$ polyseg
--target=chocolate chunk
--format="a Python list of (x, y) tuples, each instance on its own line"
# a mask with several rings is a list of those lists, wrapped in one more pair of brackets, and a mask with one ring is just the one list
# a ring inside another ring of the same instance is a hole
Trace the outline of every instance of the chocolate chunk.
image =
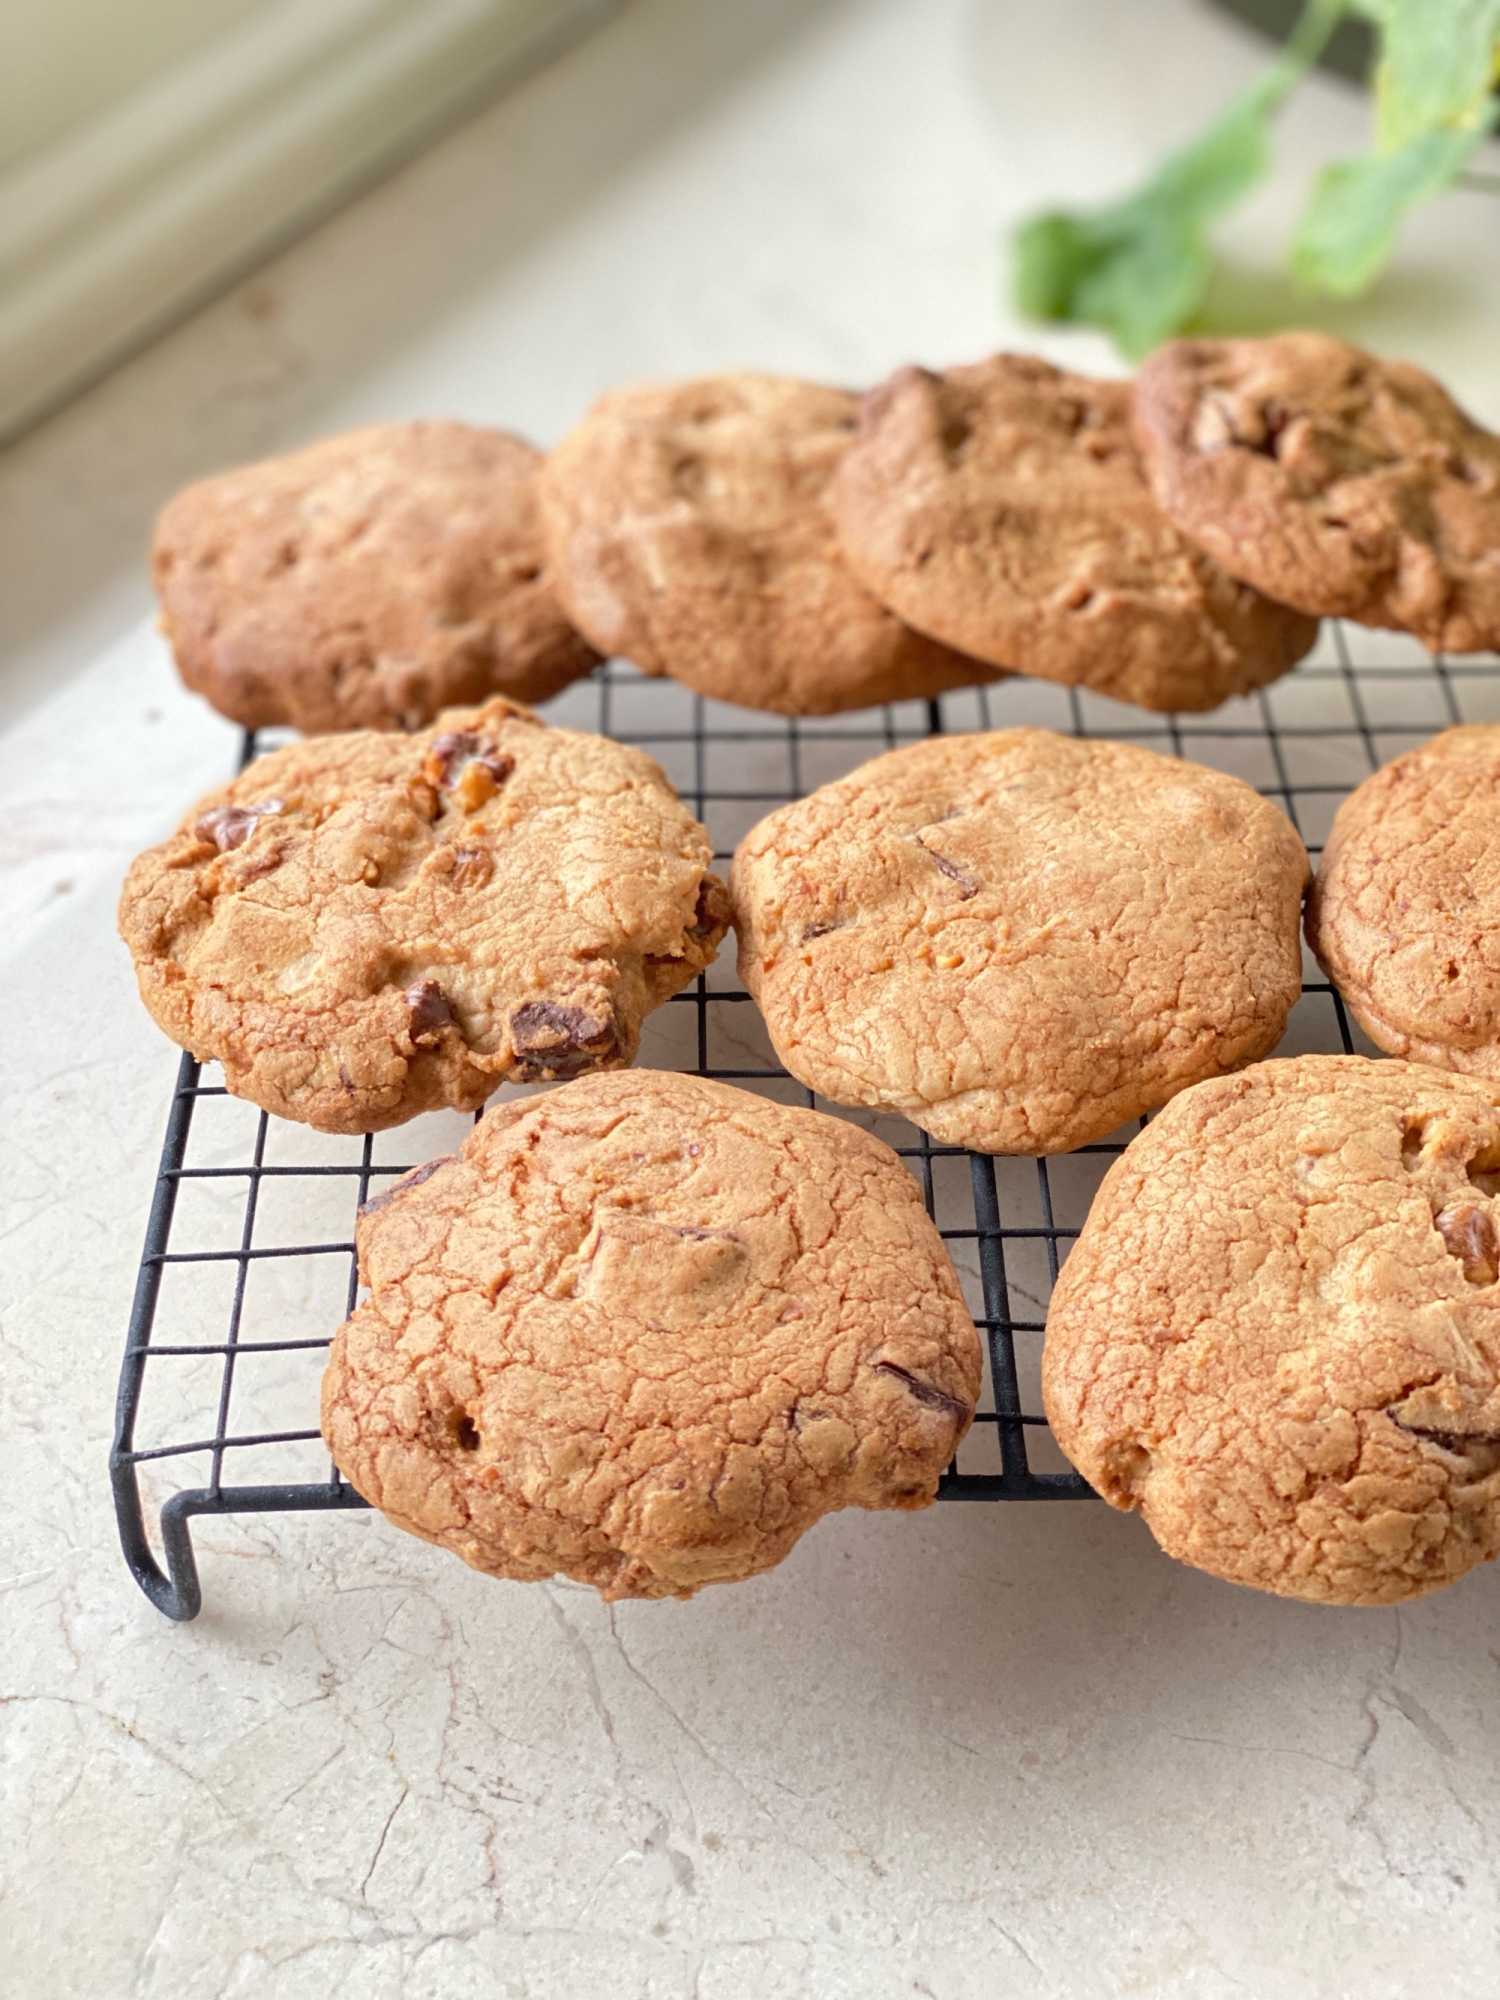
[(422, 774), (431, 784), (448, 787), (454, 766), (465, 761), (477, 752), (480, 739), (472, 733), (445, 731), (439, 733), (433, 738), (423, 762)]
[(280, 798), (249, 806), (225, 805), (206, 812), (194, 823), (193, 832), (197, 839), (214, 844), (220, 854), (241, 847), (247, 841), (261, 818), (279, 814), (283, 806)]
[(1494, 1284), (1500, 1276), (1500, 1243), (1490, 1211), (1471, 1202), (1458, 1202), (1448, 1206), (1435, 1216), (1434, 1223), (1449, 1253), (1461, 1263), (1465, 1279), (1471, 1284), (1485, 1286)]
[(796, 1403), (788, 1410), (786, 1419), (788, 1428), (798, 1433), (809, 1423), (829, 1420), (834, 1414), (826, 1409), (805, 1407), (800, 1403)]
[(583, 1009), (549, 1001), (526, 1002), (512, 1014), (510, 1024), (519, 1072), (529, 1080), (572, 1077), (590, 1069), (615, 1051), (615, 1035), (612, 1021), (601, 1021)]
[(438, 982), (429, 978), (415, 982), (405, 990), (403, 997), (407, 1005), (409, 1033), (414, 1041), (431, 1047), (437, 1039), (437, 1031), (454, 1020), (452, 1009)]
[(434, 1159), (396, 1179), (386, 1188), (360, 1205), (358, 1212), (361, 1216), (369, 1215), (385, 1207), (396, 1197), (420, 1185), (456, 1156), (446, 1155)]
[(1263, 455), (1274, 457), (1279, 455), (1279, 439), (1290, 422), (1290, 414), (1284, 406), (1274, 401), (1267, 401), (1262, 408), (1262, 433), (1259, 439), (1253, 441), (1252, 448)]
[(917, 841), (941, 872), (960, 886), (960, 900), (968, 900), (978, 893), (979, 883), (942, 855), (929, 847), (918, 834)]
[(1491, 1429), (1460, 1430), (1412, 1421), (1402, 1413), (1403, 1405), (1388, 1406), (1384, 1414), (1402, 1431), (1451, 1453), (1462, 1454), (1465, 1450), (1491, 1448), (1500, 1445), (1500, 1435)]
[(818, 920), (805, 925), (802, 930), (800, 940), (803, 944), (847, 926), (849, 918), (830, 918), (825, 920)]
[(1269, 400), (1258, 410), (1215, 391), (1208, 391), (1200, 405), (1195, 421), (1193, 443), (1199, 451), (1210, 453), (1234, 444), (1260, 455), (1274, 458), (1279, 456), (1279, 439), (1291, 421), (1290, 412), (1276, 400)]
[(874, 1373), (887, 1375), (900, 1381), (907, 1391), (922, 1406), (947, 1413), (958, 1423), (966, 1422), (971, 1412), (964, 1403), (914, 1376), (898, 1365), (888, 1362), (876, 1362), (874, 1366)]
[(481, 888), (490, 880), (493, 867), (492, 857), (486, 849), (461, 846), (453, 850), (452, 882), (455, 888), (466, 890)]
[[(515, 759), (491, 741), (468, 732), (444, 731), (434, 737), (423, 765), (423, 777), (432, 784), (460, 794), (465, 810), (474, 810), (496, 791), (514, 770)], [(466, 785), (469, 796), (463, 796)]]
[(695, 904), (695, 919), (688, 934), (697, 941), (721, 936), (728, 927), (729, 920), (726, 900), (722, 885), (712, 878), (706, 878), (700, 886)]

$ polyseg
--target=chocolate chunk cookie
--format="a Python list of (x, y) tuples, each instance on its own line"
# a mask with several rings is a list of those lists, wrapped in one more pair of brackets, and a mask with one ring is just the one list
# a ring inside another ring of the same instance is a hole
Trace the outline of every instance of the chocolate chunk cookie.
[(1167, 1553), (1221, 1577), (1287, 1596), (1337, 1604), (1396, 1604), (1453, 1580), (1500, 1549), (1500, 1115), (1498, 1090), (1412, 1063), (1307, 1055), (1202, 1084), (1174, 1100), (1111, 1168), (1055, 1289), (1047, 1322), (1043, 1382), (1046, 1410), (1063, 1451), (1112, 1506), (1140, 1512)]
[(477, 710), (445, 714), (442, 728), (411, 738), (365, 732), (303, 741), (268, 755), (195, 806), (177, 832), (132, 865), (119, 912), (145, 1003), (160, 1027), (201, 1059), (219, 1060), (229, 1089), (273, 1112), (337, 1134), (379, 1130), (441, 1105), (473, 1110), (503, 1081), (550, 1079), (631, 1062), (643, 1017), (710, 963), (728, 922), (723, 886), (707, 871), (711, 845), (650, 757), (600, 737), (546, 726), (532, 713), (498, 697)]
[(441, 709), (501, 692), (529, 702), (546, 699), (599, 663), (559, 608), (542, 556), (534, 492), (539, 452), (511, 434), (448, 422), (415, 422), (364, 429), (191, 485), (170, 503), (158, 521), (153, 556), (162, 620), (184, 681), (222, 713), (249, 728), (286, 723), (310, 734), (359, 728), (414, 729), (427, 725)]
[(858, 399), (840, 390), (763, 375), (739, 374), (676, 385), (643, 385), (605, 396), (548, 460), (540, 485), (547, 548), (561, 598), (580, 630), (604, 653), (626, 655), (649, 675), (670, 675), (704, 695), (786, 714), (822, 714), (920, 696), (995, 678), (994, 670), (909, 630), (858, 583), (840, 555), (823, 494), (854, 430)]
[(1340, 807), (1306, 913), (1308, 941), (1366, 1033), (1384, 1050), (1449, 1069), (1500, 1080), (1500, 726), (1476, 725), (1451, 729), (1391, 763), (1360, 785)]
[(1322, 332), (1296, 332), (1263, 339), (1172, 341), (1146, 361), (1137, 381), (1133, 424), (1157, 498), (1179, 527), (1230, 573), (1309, 613), (1410, 631), (1434, 649), (1465, 652), (1500, 646), (1500, 439), (1473, 422), (1429, 375), (1407, 363), (1382, 361)]
[(454, 1158), (427, 1165), (366, 1206), (357, 1231), (367, 1298), (334, 1339), (323, 1387), (323, 1432), (342, 1473), (393, 1521), (493, 1575), (524, 1580), (563, 1575), (595, 1586), (606, 1599), (679, 1597), (771, 1568), (823, 1514), (848, 1505), (876, 1509), (925, 1507), (971, 1418), (981, 1379), (981, 1348), (950, 1261), (911, 1177), (886, 1145), (848, 1123), (690, 1076), (645, 1071), (581, 1079), (556, 1092), (492, 1109)]
[(1206, 710), (1284, 674), (1315, 642), (1316, 624), (1235, 581), (1177, 531), (1153, 500), (1129, 434), (1129, 386), (1066, 374), (1036, 358), (1002, 355), (940, 374), (906, 367), (863, 399), (858, 436), (833, 478), (830, 499), (845, 556), (864, 583), (912, 625), (995, 665), (1103, 693), (1154, 710)]
[(795, 1077), (837, 1102), (897, 1108), (939, 1140), (991, 1152), (1045, 1155), (1096, 1140), (1192, 1083), (1263, 1056), (1276, 1044), (1300, 987), (1299, 913), (1308, 861), (1287, 818), (1238, 779), (1135, 746), (1017, 729), (932, 739), (887, 754), (762, 820), (737, 850), (731, 880), (741, 976), (762, 1007), (778, 1055)]

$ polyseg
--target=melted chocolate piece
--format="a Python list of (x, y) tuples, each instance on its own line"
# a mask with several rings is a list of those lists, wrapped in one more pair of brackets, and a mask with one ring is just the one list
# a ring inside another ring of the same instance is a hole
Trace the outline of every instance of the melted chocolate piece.
[(978, 893), (980, 884), (944, 856), (929, 847), (918, 834), (917, 843), (943, 874), (960, 885), (960, 900), (968, 900)]
[(966, 1405), (892, 1362), (876, 1362), (874, 1366), (874, 1373), (887, 1375), (900, 1381), (910, 1395), (922, 1406), (947, 1413), (957, 1424), (966, 1421), (970, 1413)]
[(796, 1403), (787, 1411), (786, 1420), (788, 1428), (798, 1433), (809, 1423), (829, 1420), (833, 1413), (820, 1408), (804, 1408), (802, 1404)]
[(716, 907), (721, 893), (717, 891), (717, 885), (706, 880), (700, 885), (695, 906), (695, 920), (688, 934), (697, 941), (727, 929), (728, 918)]
[(1458, 1202), (1447, 1207), (1434, 1218), (1434, 1226), (1442, 1237), (1449, 1254), (1461, 1263), (1464, 1277), (1471, 1284), (1483, 1286), (1494, 1284), (1500, 1276), (1500, 1241), (1488, 1209), (1469, 1202)]
[(1401, 1414), (1403, 1405), (1387, 1406), (1385, 1414), (1401, 1431), (1450, 1453), (1461, 1456), (1467, 1451), (1480, 1451), (1487, 1456), (1500, 1442), (1500, 1435), (1493, 1430), (1476, 1429), (1461, 1431), (1436, 1425), (1415, 1422)]
[(361, 1216), (369, 1215), (385, 1207), (396, 1197), (420, 1185), (456, 1156), (446, 1155), (434, 1159), (400, 1177), (383, 1190), (360, 1205), (358, 1212)]
[(279, 814), (283, 803), (279, 798), (250, 806), (226, 805), (212, 809), (199, 817), (193, 828), (194, 837), (202, 841), (211, 842), (221, 854), (236, 849), (247, 841), (261, 818)]
[(515, 766), (515, 757), (500, 750), (496, 743), (472, 733), (444, 731), (434, 737), (424, 760), (422, 776), (434, 785), (450, 790), (457, 789), (471, 765), (478, 765), (487, 775), (492, 787), (489, 796), (509, 777)]
[(430, 1046), (436, 1039), (437, 1031), (455, 1020), (451, 1007), (438, 982), (429, 978), (415, 982), (405, 990), (403, 997), (407, 1005), (409, 1031), (414, 1042), (425, 1042)]
[(615, 1051), (614, 1023), (600, 1020), (582, 1009), (546, 1000), (525, 1003), (512, 1014), (510, 1024), (519, 1072), (528, 1080), (571, 1077), (591, 1068)]
[(490, 880), (493, 865), (491, 855), (486, 849), (460, 846), (455, 849), (453, 857), (452, 881), (455, 888), (465, 890), (481, 888)]

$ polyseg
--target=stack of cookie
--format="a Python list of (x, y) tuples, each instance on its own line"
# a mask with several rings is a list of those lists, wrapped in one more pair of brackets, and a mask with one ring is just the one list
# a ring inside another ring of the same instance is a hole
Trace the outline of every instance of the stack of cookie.
[(1313, 1056), (1262, 1065), (1180, 1094), (1111, 1169), (1055, 1291), (1048, 1316), (1044, 1387), (1047, 1412), (1063, 1449), (1112, 1505), (1141, 1512), (1168, 1551), (1219, 1576), (1312, 1601), (1388, 1605), (1433, 1590), (1500, 1552), (1500, 727), (1453, 728), (1369, 778), (1341, 806), (1307, 904), (1307, 937), (1335, 986), (1375, 1044), (1405, 1061)]
[(1331, 610), (1467, 647), (1500, 638), (1500, 450), (1423, 377), (1304, 334), (1258, 343), (1174, 343), (1131, 390), (1009, 356), (939, 376), (906, 369), (868, 397), (752, 375), (611, 396), (548, 460), (505, 435), (431, 424), (362, 433), (189, 490), (164, 515), (156, 555), (165, 619), (186, 678), (240, 720), (309, 730), (204, 800), (130, 872), (120, 918), (152, 1016), (245, 1098), (330, 1133), (374, 1131), (440, 1106), (474, 1110), (504, 1081), (561, 1086), (488, 1113), (457, 1157), (427, 1164), (368, 1205), (358, 1229), (367, 1298), (333, 1343), (324, 1429), (343, 1472), (395, 1520), (499, 1576), (572, 1575), (612, 1597), (680, 1595), (770, 1566), (829, 1508), (926, 1505), (974, 1413), (981, 1350), (948, 1255), (897, 1156), (853, 1124), (690, 1077), (626, 1071), (646, 1014), (707, 968), (732, 921), (744, 980), (788, 1072), (835, 1103), (901, 1112), (942, 1141), (994, 1153), (1055, 1154), (1162, 1111), (1111, 1171), (1049, 1315), (1046, 1402), (1063, 1447), (1113, 1504), (1139, 1508), (1171, 1551), (1237, 1581), (1332, 1602), (1394, 1602), (1455, 1576), (1500, 1545), (1500, 729), (1457, 729), (1368, 782), (1343, 808), (1307, 910), (1308, 939), (1373, 1039), (1412, 1062), (1268, 1062), (1299, 989), (1307, 853), (1288, 819), (1239, 779), (1135, 746), (1019, 728), (912, 744), (771, 814), (740, 843), (727, 889), (709, 870), (711, 842), (649, 757), (603, 738), (549, 726), (511, 695), (546, 696), (612, 652), (717, 697), (800, 714), (923, 695), (1016, 669), (1158, 707), (1206, 707), (1284, 672)]
[(1174, 342), (1149, 359), (1136, 383), (1091, 380), (1012, 354), (940, 373), (905, 367), (862, 399), (840, 389), (752, 373), (625, 389), (605, 397), (547, 459), (510, 433), (423, 422), (365, 430), (191, 486), (163, 512), (154, 551), (163, 620), (185, 681), (245, 726), (423, 728), (445, 706), (497, 694), (543, 700), (611, 654), (715, 698), (790, 715), (824, 714), (942, 693), (1018, 671), (1161, 711), (1203, 711), (1268, 684), (1308, 652), (1324, 614), (1397, 627), (1451, 651), (1500, 645), (1500, 440), (1473, 423), (1429, 376), (1315, 333), (1261, 340)]
[(736, 855), (732, 900), (708, 869), (709, 841), (649, 758), (496, 698), (424, 732), (317, 736), (273, 752), (191, 809), (176, 833), (133, 865), (120, 911), (146, 1005), (174, 1040), (222, 1065), (230, 1091), (328, 1132), (378, 1130), (435, 1107), (476, 1108), (502, 1081), (560, 1083), (557, 1093), (490, 1112), (455, 1161), (431, 1162), (376, 1199), (358, 1225), (367, 1299), (335, 1341), (325, 1385), (325, 1433), (344, 1473), (397, 1521), (500, 1576), (572, 1575), (614, 1597), (676, 1595), (769, 1566), (829, 1508), (924, 1506), (973, 1417), (981, 1349), (946, 1249), (898, 1157), (852, 1124), (691, 1077), (618, 1073), (635, 1057), (643, 1016), (708, 966), (733, 915), (744, 974), (791, 1069), (836, 1102), (902, 1109), (941, 1135), (993, 1151), (1045, 1152), (1080, 1143), (1273, 1046), (1299, 985), (1297, 930), (1307, 856), (1287, 820), (1239, 780), (1143, 749), (1024, 730), (933, 740), (889, 755), (763, 822)]
[(189, 810), (177, 832), (132, 865), (119, 913), (145, 1003), (166, 1032), (201, 1058), (220, 1061), (229, 1091), (329, 1133), (375, 1131), (440, 1106), (474, 1110), (503, 1082), (560, 1082), (559, 1092), (491, 1112), (456, 1159), (428, 1163), (366, 1206), (357, 1229), (367, 1300), (334, 1341), (325, 1384), (325, 1430), (340, 1467), (392, 1519), (503, 1577), (575, 1576), (610, 1597), (678, 1595), (770, 1567), (830, 1508), (925, 1506), (972, 1418), (982, 1373), (981, 1347), (948, 1254), (912, 1180), (889, 1147), (846, 1123), (693, 1077), (619, 1072), (635, 1058), (643, 1017), (711, 963), (730, 917), (705, 834), (648, 756), (604, 738), (551, 727), (499, 696), (417, 735), (365, 731), (306, 739), (267, 756)]

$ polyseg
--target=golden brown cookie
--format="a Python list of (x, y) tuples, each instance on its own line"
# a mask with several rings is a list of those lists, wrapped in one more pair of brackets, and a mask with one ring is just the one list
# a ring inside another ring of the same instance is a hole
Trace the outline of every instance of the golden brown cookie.
[(1340, 805), (1306, 912), (1308, 939), (1329, 976), (1370, 1038), (1391, 1053), (1478, 1076), (1500, 1079), (1500, 726), (1472, 725), (1446, 731), (1369, 777)]
[(858, 438), (839, 466), (829, 497), (846, 558), (864, 583), (911, 625), (996, 665), (1102, 693), (1154, 710), (1202, 711), (1275, 680), (1313, 646), (1317, 625), (1235, 581), (1173, 527), (1151, 496), (1128, 431), (1129, 386), (1064, 373), (1036, 358), (1003, 354), (938, 374), (905, 367), (863, 399)]
[(547, 461), (540, 485), (547, 550), (562, 600), (577, 625), (603, 653), (625, 655), (649, 675), (670, 675), (705, 696), (786, 714), (824, 714), (940, 692), (996, 678), (995, 670), (909, 630), (858, 583), (839, 553), (823, 494), (854, 430), (858, 400), (842, 390), (764, 375), (741, 373), (682, 384), (637, 386), (604, 397)]
[(1262, 339), (1173, 341), (1146, 360), (1137, 381), (1133, 425), (1157, 498), (1181, 529), (1229, 572), (1305, 612), (1409, 631), (1433, 648), (1466, 653), (1500, 645), (1500, 439), (1473, 422), (1428, 374), (1409, 364), (1381, 360), (1325, 333), (1295, 332)]
[(1395, 1604), (1453, 1580), (1500, 1549), (1500, 1109), (1500, 1091), (1417, 1064), (1307, 1055), (1202, 1084), (1175, 1099), (1111, 1167), (1055, 1289), (1047, 1322), (1043, 1383), (1046, 1412), (1063, 1451), (1112, 1506), (1139, 1511), (1167, 1553), (1225, 1579), (1313, 1602)]
[(1016, 729), (932, 739), (884, 755), (761, 821), (737, 850), (731, 880), (742, 979), (762, 1007), (778, 1056), (795, 1077), (835, 1101), (895, 1108), (943, 1142), (999, 1153), (1050, 1154), (1096, 1140), (1192, 1083), (1269, 1053), (1300, 990), (1299, 914), (1308, 861), (1287, 818), (1238, 779), (1136, 746)]
[(885, 1144), (850, 1124), (687, 1075), (643, 1071), (589, 1078), (489, 1112), (454, 1158), (428, 1164), (365, 1207), (357, 1231), (367, 1298), (334, 1340), (323, 1388), (323, 1432), (342, 1473), (397, 1524), (494, 1575), (524, 1580), (563, 1575), (595, 1586), (606, 1599), (677, 1597), (771, 1568), (823, 1514), (844, 1507), (925, 1507), (971, 1418), (981, 1379), (981, 1348), (950, 1261), (912, 1178)]
[(249, 728), (286, 723), (310, 734), (361, 728), (423, 728), (444, 708), (502, 693), (530, 702), (546, 699), (599, 663), (559, 608), (542, 555), (534, 496), (539, 452), (512, 434), (450, 422), (414, 422), (363, 429), (199, 482), (177, 495), (158, 520), (152, 555), (163, 623), (184, 681), (225, 715)]
[(723, 887), (707, 870), (712, 847), (649, 756), (601, 737), (546, 726), (530, 712), (498, 697), (477, 710), (445, 714), (442, 729), (410, 738), (369, 732), (305, 740), (270, 754), (197, 804), (173, 836), (134, 862), (119, 912), (145, 1004), (164, 1031), (199, 1058), (221, 1061), (229, 1089), (270, 1111), (339, 1134), (381, 1129), (443, 1105), (473, 1110), (503, 1081), (532, 1081), (627, 1065), (636, 1055), (642, 1018), (711, 963), (728, 921)]

